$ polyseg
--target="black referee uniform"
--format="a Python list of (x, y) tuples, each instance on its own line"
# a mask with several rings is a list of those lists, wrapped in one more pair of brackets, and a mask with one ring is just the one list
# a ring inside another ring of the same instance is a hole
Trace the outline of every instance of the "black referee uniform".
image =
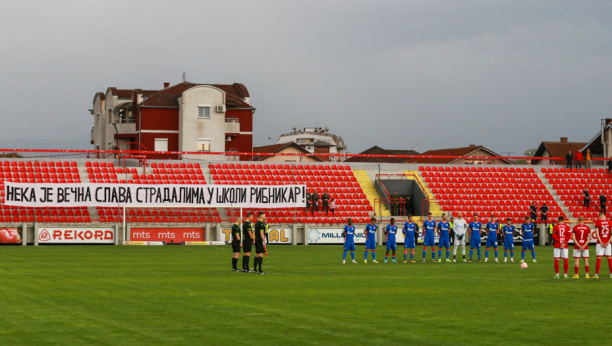
[(250, 255), (253, 241), (250, 234), (252, 231), (252, 222), (245, 220), (242, 227), (243, 241), (243, 272), (250, 272), (249, 263), (250, 259)]
[[(254, 226), (256, 255), (260, 255), (265, 253), (265, 234), (263, 239), (262, 237), (261, 232), (265, 232), (265, 224), (261, 221), (257, 221)], [(263, 273), (262, 269), (262, 265), (263, 257), (255, 257), (255, 272)], [(257, 265), (259, 265), (259, 270), (257, 270)]]
[(236, 256), (232, 258), (232, 270), (234, 271), (238, 271), (237, 265), (238, 261), (238, 258), (241, 251), (241, 242), (239, 238), (240, 238), (241, 230), (240, 225), (236, 222), (232, 227), (231, 231), (232, 241), (231, 241), (233, 253)]

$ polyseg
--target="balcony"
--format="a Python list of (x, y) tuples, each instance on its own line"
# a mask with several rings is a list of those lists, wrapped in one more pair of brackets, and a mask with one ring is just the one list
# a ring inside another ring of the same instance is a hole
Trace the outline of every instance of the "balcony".
[(225, 121), (225, 133), (228, 134), (239, 134), (240, 132), (240, 123), (238, 118), (226, 118)]

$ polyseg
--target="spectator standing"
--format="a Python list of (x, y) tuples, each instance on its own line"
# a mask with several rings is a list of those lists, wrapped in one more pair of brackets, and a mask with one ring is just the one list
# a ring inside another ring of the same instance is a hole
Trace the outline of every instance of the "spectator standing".
[(600, 206), (600, 212), (603, 214), (607, 213), (606, 212), (606, 205), (607, 199), (603, 193), (604, 192), (602, 192), (599, 198)]
[(336, 205), (335, 199), (332, 198), (330, 202), (329, 206), (333, 215), (335, 215), (335, 211)]
[(585, 156), (586, 166), (586, 168), (590, 169), (592, 161), (591, 163), (592, 158), (591, 156), (590, 149), (587, 149), (587, 152)]
[(529, 208), (530, 215), (530, 219), (535, 223), (537, 220), (537, 209), (538, 209), (536, 205), (535, 200)]
[(585, 189), (583, 192), (583, 207), (584, 207), (588, 210), (590, 206), (591, 199), (588, 187), (585, 187)]
[(608, 177), (610, 177), (610, 174), (612, 170), (612, 158), (611, 156), (607, 162), (608, 172)]
[(400, 197), (397, 193), (397, 191), (394, 191), (394, 193), (391, 197), (392, 213), (393, 216), (398, 216), (398, 204)]
[(312, 210), (313, 214), (314, 212), (319, 210), (318, 205), (319, 200), (319, 196), (317, 192), (316, 193), (316, 189), (312, 195)]
[(326, 211), (325, 212), (327, 216), (329, 212), (329, 201), (330, 197), (326, 190), (324, 190), (324, 192), (321, 198), (322, 200), (322, 211)]
[(418, 223), (415, 222), (415, 246), (418, 242), (419, 234), (419, 228)]
[(565, 167), (571, 169), (572, 167), (573, 153), (572, 155), (571, 149), (566, 156), (567, 166)]
[(540, 210), (541, 214), (540, 215), (541, 221), (545, 223), (545, 227), (547, 227), (547, 218), (549, 209), (545, 202), (544, 201), (541, 207), (540, 206)]
[(407, 196), (405, 200), (405, 206), (407, 214), (407, 216), (410, 216), (414, 214), (414, 210), (412, 202), (411, 196)]
[(582, 169), (581, 162), (583, 158), (582, 152), (579, 149), (574, 156), (575, 164), (576, 168), (580, 169), (581, 167)]

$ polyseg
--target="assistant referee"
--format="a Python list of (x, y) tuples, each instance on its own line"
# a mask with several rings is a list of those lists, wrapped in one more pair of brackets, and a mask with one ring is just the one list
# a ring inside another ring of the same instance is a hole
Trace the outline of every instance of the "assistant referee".
[[(255, 268), (254, 272), (258, 274), (265, 274), (262, 269), (263, 256), (266, 250), (266, 241), (265, 232), (266, 216), (264, 212), (259, 212), (257, 216), (258, 220), (255, 224), (254, 228), (255, 238), (256, 257), (254, 262)], [(259, 270), (256, 269), (259, 264)]]
[(253, 231), (252, 217), (253, 219), (253, 213), (249, 212), (246, 218), (243, 223), (242, 229), (243, 235), (243, 267), (242, 272), (251, 272), (249, 266), (252, 245), (254, 244), (254, 239), (252, 229)]
[(232, 247), (233, 251), (232, 264), (232, 271), (240, 271), (237, 267), (238, 259), (240, 255), (242, 245), (241, 240), (241, 229), (237, 220), (232, 227), (231, 231), (232, 239)]

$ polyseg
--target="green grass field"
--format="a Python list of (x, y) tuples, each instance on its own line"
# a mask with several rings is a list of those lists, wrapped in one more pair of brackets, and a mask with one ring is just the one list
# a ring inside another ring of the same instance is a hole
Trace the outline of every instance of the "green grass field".
[(273, 246), (263, 265), (269, 276), (231, 272), (231, 250), (229, 246), (194, 247), (176, 246), (155, 247), (119, 246), (48, 246), (44, 247), (0, 247), (0, 276), (1, 308), (0, 345), (234, 345), (238, 344), (279, 345), (484, 345), (606, 345), (609, 339), (612, 289), (607, 263), (602, 264), (602, 278), (598, 280), (553, 279), (552, 248), (537, 248), (538, 264), (530, 264), (527, 270), (520, 269), (518, 263), (471, 263), (363, 264), (363, 246), (356, 253), (359, 264), (341, 264), (342, 249), (338, 246)]

